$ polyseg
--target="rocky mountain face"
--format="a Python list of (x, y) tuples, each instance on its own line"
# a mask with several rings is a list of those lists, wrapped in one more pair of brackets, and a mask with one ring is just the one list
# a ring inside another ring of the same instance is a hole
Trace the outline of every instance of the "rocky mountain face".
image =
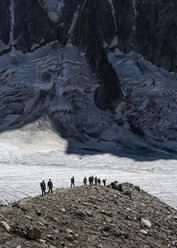
[[(133, 50), (139, 53), (156, 65), (161, 66), (170, 71), (177, 71), (176, 57), (177, 52), (176, 48), (177, 34), (177, 17), (176, 19), (177, 4), (175, 0), (166, 1), (160, 0), (156, 1), (140, 0), (105, 0), (101, 1), (97, 0), (78, 0), (74, 1), (64, 0), (23, 0), (14, 0), (15, 13), (15, 28), (14, 32), (15, 46), (19, 49), (25, 52), (33, 50), (35, 45), (39, 46), (57, 39), (62, 43), (66, 43), (70, 39), (80, 48), (84, 49), (89, 51), (88, 59), (95, 70), (99, 60), (104, 58), (104, 51), (103, 47), (110, 46), (116, 46), (122, 51), (126, 53)], [(10, 0), (1, 0), (0, 31), (0, 39), (5, 45), (9, 44), (10, 21)], [(97, 48), (101, 57), (95, 61), (94, 50), (92, 55), (88, 45), (93, 46), (97, 45)]]
[[(131, 132), (132, 142), (136, 141), (136, 145), (153, 145), (158, 143), (158, 147), (165, 149), (170, 146), (172, 150), (176, 150), (177, 133), (176, 122), (176, 111), (177, 107), (176, 96), (176, 74), (158, 68), (140, 56), (142, 55), (156, 65), (171, 71), (176, 71), (176, 9), (176, 1), (162, 1), (134, 0), (130, 1), (114, 0), (79, 0), (73, 1), (65, 0), (1, 0), (0, 5), (0, 93), (0, 130), (3, 131), (8, 128), (17, 128), (38, 118), (45, 112), (52, 120), (59, 130), (72, 136), (79, 136), (80, 140), (102, 137), (103, 133), (112, 133), (113, 142), (125, 142), (123, 133)], [(137, 136), (143, 140), (137, 142)]]
[[(121, 50), (126, 53), (133, 50), (141, 54), (158, 66), (161, 66), (169, 70), (177, 71), (176, 58), (177, 24), (176, 15), (177, 5), (175, 1), (143, 1), (139, 0), (125, 1), (106, 0), (100, 1), (97, 0), (91, 1), (78, 0), (73, 2), (68, 0), (62, 1), (58, 0), (48, 1), (47, 0), (39, 1), (29, 0), (31, 1), (14, 0), (15, 27), (14, 31), (15, 47), (25, 52), (32, 50), (37, 46), (40, 46), (57, 39), (64, 44), (69, 40), (85, 51), (88, 61), (92, 68), (100, 77), (104, 84), (102, 92), (106, 91), (113, 102), (120, 96), (119, 82), (109, 63), (107, 62), (104, 48), (107, 46), (116, 46)], [(5, 45), (9, 44), (10, 22), (11, 17), (10, 8), (11, 1), (1, 0), (0, 35), (0, 39)], [(107, 87), (107, 79), (111, 75), (112, 82), (109, 82), (109, 87)]]
[(111, 247), (133, 248), (140, 247), (151, 247), (164, 248), (168, 247), (175, 248), (177, 244), (176, 236), (177, 226), (177, 211), (139, 188), (127, 183), (123, 185), (123, 193), (109, 187), (97, 186), (78, 187), (71, 189), (59, 189), (52, 194), (25, 199), (8, 206), (0, 206), (0, 247), (5, 248), (24, 247), (28, 248), (33, 247), (39, 248), (46, 247), (56, 248), (65, 247), (95, 247), (104, 248)]

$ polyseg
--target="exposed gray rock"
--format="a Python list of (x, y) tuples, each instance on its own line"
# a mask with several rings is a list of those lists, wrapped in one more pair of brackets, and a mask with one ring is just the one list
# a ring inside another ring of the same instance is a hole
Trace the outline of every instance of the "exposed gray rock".
[(147, 231), (142, 229), (141, 231), (140, 229), (140, 232), (146, 235), (149, 233)]
[(41, 238), (41, 231), (37, 228), (32, 226), (28, 226), (30, 227), (27, 227), (27, 238), (29, 239), (36, 240)]
[(22, 238), (27, 238), (27, 234), (26, 229), (24, 226), (17, 226), (16, 228), (15, 226), (14, 232), (15, 234)]
[[(26, 215), (21, 208), (12, 208), (8, 206), (1, 207), (0, 211), (3, 212), (4, 217), (9, 221), (16, 231), (8, 233), (4, 232), (4, 228), (0, 225), (0, 245), (2, 248), (11, 247), (17, 247), (20, 243), (25, 247), (71, 247), (78, 248), (81, 244), (84, 248), (86, 243), (88, 247), (102, 247), (110, 247), (117, 248), (118, 245), (123, 248), (128, 248), (137, 247), (141, 244), (142, 247), (166, 247), (170, 244), (171, 247), (175, 248), (176, 242), (176, 220), (173, 218), (167, 220), (166, 216), (176, 216), (176, 210), (168, 206), (156, 198), (143, 191), (137, 191), (133, 185), (127, 183), (122, 186), (126, 189), (124, 190), (133, 192), (133, 201), (128, 197), (123, 194), (118, 192), (118, 204), (115, 205), (114, 201), (116, 193), (112, 188), (100, 187), (96, 191), (94, 187), (78, 187), (66, 189), (58, 189), (54, 194), (39, 198), (30, 198), (24, 201), (18, 203), (25, 206), (27, 212), (30, 212), (33, 225), (30, 225), (31, 221), (26, 218)], [(44, 220), (49, 224), (42, 226), (37, 222), (42, 218), (34, 213), (35, 209), (39, 209), (42, 213)], [(84, 219), (75, 215), (76, 207), (85, 215)], [(58, 205), (66, 209), (66, 213), (62, 213), (59, 209)], [(146, 227), (151, 225), (148, 219), (153, 219), (153, 223), (157, 223), (148, 228)], [(97, 201), (97, 198), (104, 198), (104, 203)], [(86, 214), (89, 211), (93, 212), (91, 217)], [(137, 216), (142, 216), (142, 212), (145, 218), (137, 218)], [(147, 225), (141, 224), (141, 220)], [(87, 204), (83, 206), (83, 201)], [(58, 222), (54, 221), (57, 217)], [(92, 197), (92, 203), (89, 201)]]
[(41, 216), (42, 214), (40, 210), (38, 209), (36, 209), (35, 212), (38, 216)]
[(11, 230), (10, 226), (9, 225), (6, 221), (1, 221), (0, 224), (6, 231), (10, 232)]
[(140, 187), (139, 186), (135, 186), (135, 189), (138, 191), (140, 191)]
[(141, 218), (141, 225), (149, 229), (152, 227), (152, 223), (148, 220), (143, 218)]

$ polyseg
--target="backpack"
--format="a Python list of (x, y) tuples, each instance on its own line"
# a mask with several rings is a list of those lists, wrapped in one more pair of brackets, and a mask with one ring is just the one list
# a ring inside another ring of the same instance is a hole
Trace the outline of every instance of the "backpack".
[(48, 186), (50, 189), (53, 185), (51, 181), (48, 182)]
[(43, 182), (40, 183), (41, 188), (45, 189), (43, 188), (45, 188), (45, 183)]

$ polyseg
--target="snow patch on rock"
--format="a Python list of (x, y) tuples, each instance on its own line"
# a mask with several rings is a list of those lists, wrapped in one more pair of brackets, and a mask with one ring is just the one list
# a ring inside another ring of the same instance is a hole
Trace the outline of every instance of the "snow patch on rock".
[(64, 9), (65, 3), (64, 5), (64, 0), (39, 0), (39, 2), (47, 13), (49, 18), (53, 23), (57, 23), (58, 22), (62, 12), (63, 7)]
[(77, 11), (74, 13), (72, 22), (70, 27), (68, 31), (68, 35), (71, 35), (72, 33), (78, 18), (79, 11), (80, 5), (78, 5)]
[[(118, 35), (118, 28), (116, 18), (116, 13), (112, 0), (108, 0), (109, 3), (111, 7), (112, 14), (114, 21), (115, 28), (116, 32), (116, 35)], [(117, 36), (115, 37), (116, 41), (114, 41), (114, 45), (115, 43), (118, 44), (118, 37)]]

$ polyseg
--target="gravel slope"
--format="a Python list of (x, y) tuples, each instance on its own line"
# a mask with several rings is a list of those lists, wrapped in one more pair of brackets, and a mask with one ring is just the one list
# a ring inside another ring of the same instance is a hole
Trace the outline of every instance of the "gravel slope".
[(37, 247), (58, 247), (94, 247), (105, 248), (112, 247), (133, 248), (135, 247), (158, 248), (177, 247), (177, 241), (176, 237), (177, 227), (177, 211), (159, 200), (136, 187), (129, 183), (123, 184), (123, 193), (108, 187), (96, 186), (80, 187), (56, 190), (52, 195), (40, 196), (33, 198), (27, 198), (11, 205), (0, 207), (0, 247), (4, 248), (19, 247)]

